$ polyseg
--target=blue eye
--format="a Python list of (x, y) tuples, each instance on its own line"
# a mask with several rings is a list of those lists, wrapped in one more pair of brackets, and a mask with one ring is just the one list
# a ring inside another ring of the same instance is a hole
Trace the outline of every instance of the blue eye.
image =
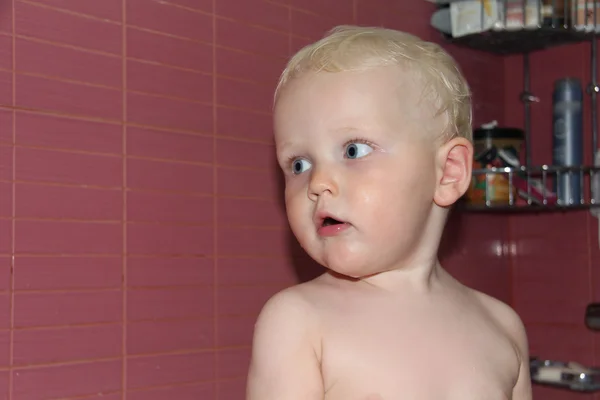
[(366, 144), (362, 143), (350, 143), (346, 148), (345, 156), (350, 159), (354, 159), (363, 157), (373, 151), (372, 147)]
[(307, 160), (303, 159), (297, 159), (293, 161), (292, 166), (292, 170), (294, 174), (299, 174), (303, 172), (304, 172), (310, 168), (310, 164)]

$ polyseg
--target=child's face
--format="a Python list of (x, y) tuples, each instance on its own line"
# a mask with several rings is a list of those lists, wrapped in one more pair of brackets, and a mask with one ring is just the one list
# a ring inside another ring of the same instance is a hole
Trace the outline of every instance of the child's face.
[[(288, 218), (292, 229), (302, 247), (318, 262), (336, 272), (353, 277), (361, 277), (399, 267), (404, 263), (414, 261), (427, 243), (429, 221), (438, 175), (436, 168), (436, 152), (439, 147), (432, 133), (437, 127), (427, 102), (417, 103), (421, 97), (421, 88), (412, 75), (390, 66), (364, 72), (310, 73), (290, 81), (281, 93), (275, 109), (274, 121), (277, 156), (286, 180), (285, 196)], [(328, 215), (344, 223), (323, 228), (323, 215)]]

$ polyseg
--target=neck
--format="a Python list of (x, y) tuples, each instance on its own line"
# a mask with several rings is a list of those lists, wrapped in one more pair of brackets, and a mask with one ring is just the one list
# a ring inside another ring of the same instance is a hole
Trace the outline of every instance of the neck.
[(414, 251), (396, 265), (392, 266), (385, 271), (369, 276), (363, 277), (361, 280), (366, 283), (379, 288), (389, 290), (394, 290), (400, 288), (406, 289), (411, 288), (420, 292), (430, 291), (439, 280), (448, 276), (440, 264), (437, 255), (447, 215), (447, 210), (434, 205), (421, 239), (419, 245), (415, 247)]
[(433, 263), (414, 265), (410, 268), (399, 268), (385, 271), (372, 275), (361, 278), (360, 281), (373, 287), (387, 291), (396, 291), (400, 289), (404, 291), (409, 290), (420, 292), (427, 292), (433, 289), (439, 281), (445, 277), (445, 272), (436, 258)]

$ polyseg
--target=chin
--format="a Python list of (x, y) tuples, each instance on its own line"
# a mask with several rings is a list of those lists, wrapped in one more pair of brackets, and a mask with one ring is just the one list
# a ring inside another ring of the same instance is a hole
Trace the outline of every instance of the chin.
[(366, 277), (367, 276), (357, 271), (342, 271), (338, 269), (337, 270), (331, 269), (329, 269), (332, 275), (349, 280), (354, 281), (358, 281)]
[(336, 275), (340, 275), (348, 278), (354, 280), (358, 280), (366, 278), (377, 273), (376, 271), (371, 271), (367, 269), (365, 265), (358, 266), (354, 266), (354, 268), (346, 266), (339, 266), (326, 266), (330, 271)]
[(355, 279), (359, 279), (370, 275), (376, 272), (370, 270), (374, 264), (365, 255), (347, 252), (330, 252), (326, 253), (315, 259), (318, 262), (331, 271), (336, 274)]
[(372, 268), (377, 265), (377, 256), (371, 251), (371, 246), (355, 243), (349, 243), (346, 241), (338, 241), (324, 245), (322, 241), (309, 236), (297, 236), (300, 244), (304, 251), (315, 261), (332, 272), (339, 275), (354, 279), (360, 279), (380, 272)]

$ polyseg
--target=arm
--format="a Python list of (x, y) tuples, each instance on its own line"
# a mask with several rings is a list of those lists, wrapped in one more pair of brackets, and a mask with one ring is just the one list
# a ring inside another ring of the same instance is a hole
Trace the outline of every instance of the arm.
[(483, 302), (484, 306), (496, 320), (496, 321), (513, 345), (516, 354), (518, 359), (518, 374), (517, 379), (512, 389), (512, 400), (532, 400), (532, 391), (530, 375), (529, 348), (526, 330), (519, 315), (509, 306), (505, 303), (486, 295), (479, 293), (480, 298)]
[(532, 391), (530, 375), (530, 364), (529, 357), (528, 342), (525, 329), (519, 317), (513, 311), (512, 320), (508, 326), (508, 330), (514, 341), (519, 357), (520, 362), (518, 379), (513, 389), (512, 400), (532, 400)]
[(255, 328), (252, 352), (247, 384), (246, 400), (323, 400), (324, 394), (320, 365), (314, 344), (316, 341), (314, 317), (309, 306), (297, 292), (289, 289), (281, 292), (272, 297), (264, 306), (258, 318)]

